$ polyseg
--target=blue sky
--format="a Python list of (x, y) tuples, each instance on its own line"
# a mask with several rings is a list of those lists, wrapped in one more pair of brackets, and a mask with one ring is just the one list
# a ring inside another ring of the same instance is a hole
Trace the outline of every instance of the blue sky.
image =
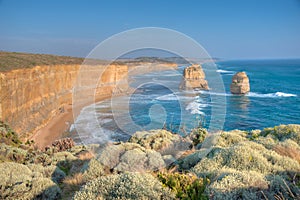
[(169, 0), (153, 0), (149, 1), (143, 0), (109, 0), (105, 1), (81, 0), (28, 0), (24, 1), (18, 0), (0, 0), (0, 50), (22, 52), (45, 53), (85, 57), (98, 43), (113, 35), (129, 29), (143, 27), (160, 27), (173, 29), (181, 32), (193, 38), (205, 48), (211, 56), (228, 59), (283, 58), (300, 58), (300, 0), (194, 0), (181, 1)]

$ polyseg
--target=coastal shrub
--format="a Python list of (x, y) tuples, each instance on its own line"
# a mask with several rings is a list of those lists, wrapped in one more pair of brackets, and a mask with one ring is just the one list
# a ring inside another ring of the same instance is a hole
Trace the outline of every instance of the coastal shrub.
[(69, 152), (63, 151), (65, 152), (60, 152), (54, 153), (51, 157), (52, 160), (52, 164), (58, 166), (61, 170), (65, 172), (66, 175), (69, 175), (71, 169), (73, 165), (74, 161), (76, 161), (78, 158), (74, 156), (74, 155)]
[(2, 121), (0, 121), (0, 141), (1, 143), (17, 147), (21, 145), (22, 143), (19, 138), (17, 134), (17, 133), (14, 132), (7, 124)]
[(0, 163), (0, 195), (1, 199), (35, 199), (33, 198), (42, 199), (56, 199), (60, 197), (61, 191), (60, 189), (51, 179), (38, 176), (42, 174), (33, 173), (27, 166), (21, 164), (9, 162)]
[(98, 178), (92, 181), (87, 183), (80, 191), (75, 193), (74, 200), (99, 199), (135, 199), (175, 199), (175, 195), (167, 188), (163, 187), (161, 183), (155, 178), (152, 175), (143, 173), (123, 173), (123, 174), (104, 176)]
[(66, 174), (59, 168), (53, 165), (45, 166), (39, 165), (41, 164), (29, 164), (27, 165), (26, 165), (34, 174), (39, 173), (40, 173), (42, 177), (51, 179), (53, 181), (58, 184), (59, 183), (63, 182), (62, 181), (66, 176)]
[(233, 146), (225, 148), (215, 148), (204, 158), (192, 169), (196, 174), (200, 175), (213, 174), (217, 171), (223, 168), (230, 168), (242, 171), (249, 170), (255, 171), (263, 174), (272, 173), (277, 173), (287, 171), (300, 171), (300, 166), (298, 162), (288, 157), (279, 155), (274, 151), (266, 149), (263, 145), (253, 142), (249, 141), (245, 141)]
[(192, 130), (188, 137), (190, 138), (192, 142), (195, 147), (199, 144), (201, 144), (204, 140), (208, 133), (206, 129), (204, 128), (198, 127), (200, 128), (196, 128)]
[(27, 150), (26, 150), (16, 147), (4, 144), (0, 144), (0, 154), (2, 159), (4, 159), (1, 161), (11, 161), (19, 163), (25, 163), (28, 158), (28, 154)]
[(136, 171), (155, 170), (165, 167), (164, 159), (163, 161), (161, 154), (150, 149), (146, 149), (139, 145), (140, 144), (126, 142), (128, 143), (113, 144), (109, 144), (99, 151), (97, 159), (103, 166), (114, 171), (119, 172), (123, 172), (127, 171), (132, 172)]
[(273, 140), (275, 139), (271, 136), (269, 135), (265, 137), (262, 136), (257, 138), (253, 140), (255, 143), (262, 144), (265, 148), (269, 149), (273, 149), (273, 147), (277, 144), (278, 144), (279, 141)]
[(92, 159), (84, 165), (81, 171), (83, 174), (83, 178), (86, 180), (91, 180), (99, 177), (105, 175), (105, 172), (103, 167), (98, 160), (94, 159)]
[(199, 178), (194, 174), (190, 173), (186, 174), (175, 172), (176, 173), (163, 172), (159, 172), (157, 175), (158, 179), (162, 182), (163, 185), (171, 189), (171, 191), (175, 193), (176, 194), (176, 198), (181, 199), (190, 199), (194, 200), (203, 199), (208, 199), (208, 196), (204, 193), (206, 186), (209, 182), (209, 179)]
[(275, 138), (281, 141), (283, 141), (287, 139), (290, 139), (294, 141), (299, 145), (300, 145), (300, 125), (292, 124), (288, 124), (290, 125), (284, 125), (276, 126), (272, 128), (265, 128), (261, 133), (262, 136), (272, 135)]
[(210, 149), (203, 149), (194, 151), (194, 152), (187, 155), (179, 159), (178, 160), (177, 162), (180, 169), (183, 170), (188, 170), (195, 166), (195, 165), (211, 151), (211, 147)]
[(232, 169), (223, 169), (217, 173), (215, 180), (208, 186), (206, 191), (210, 198), (211, 199), (217, 199), (215, 200), (224, 199), (229, 199), (227, 200), (236, 199), (247, 199), (252, 200), (261, 199), (262, 195), (260, 191), (268, 189), (268, 182), (262, 174), (252, 171), (239, 171)]
[(232, 130), (234, 131), (226, 132), (222, 132), (218, 138), (217, 139), (217, 143), (214, 145), (218, 146), (223, 147), (228, 147), (232, 145), (236, 144), (242, 141), (246, 141), (246, 132), (238, 130)]
[(4, 144), (0, 144), (0, 159), (3, 161), (10, 161), (23, 164), (28, 164), (32, 163), (37, 164), (41, 164), (44, 166), (50, 165), (52, 163), (52, 159), (49, 155), (42, 152), (38, 150), (34, 150), (30, 149), (28, 150), (21, 148), (8, 145)]
[(162, 150), (160, 149), (165, 148), (180, 140), (180, 136), (175, 134), (172, 134), (171, 132), (164, 130), (152, 130), (150, 131), (139, 131), (133, 134), (131, 138), (130, 137), (129, 142), (140, 144), (143, 147), (149, 149), (158, 150)]
[(257, 129), (253, 130), (252, 130), (248, 132), (247, 138), (251, 140), (255, 140), (256, 139), (260, 136), (261, 132), (261, 130)]
[(266, 193), (266, 196), (271, 199), (273, 198), (280, 199), (295, 199), (299, 198), (300, 194), (299, 186), (296, 185), (291, 183), (292, 182), (287, 181), (282, 177), (278, 175), (268, 175), (267, 178), (270, 182), (269, 189)]

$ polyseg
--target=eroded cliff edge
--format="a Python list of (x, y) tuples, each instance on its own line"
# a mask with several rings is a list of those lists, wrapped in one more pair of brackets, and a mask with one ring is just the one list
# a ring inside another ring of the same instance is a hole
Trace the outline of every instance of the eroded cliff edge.
[(78, 84), (89, 85), (89, 77), (93, 76), (93, 71), (102, 69), (106, 67), (103, 73), (99, 84), (90, 83), (91, 87), (87, 88), (83, 93), (95, 95), (95, 99), (99, 99), (111, 96), (112, 92), (115, 90), (115, 86), (118, 81), (123, 80), (122, 86), (125, 91), (128, 86), (126, 80), (125, 82), (128, 71), (128, 66), (124, 64), (115, 64), (107, 66), (106, 65), (97, 65), (91, 66), (91, 71), (86, 71), (87, 75), (82, 79), (78, 81), (77, 77), (78, 77), (81, 65), (77, 64), (72, 65), (63, 65), (41, 66), (25, 69), (17, 69), (5, 72), (0, 72), (0, 120), (4, 121), (10, 124), (13, 129), (24, 139), (29, 137), (48, 122), (51, 118), (60, 112), (63, 112), (64, 106), (72, 104), (72, 90), (75, 83)]
[[(177, 64), (171, 62), (154, 59), (150, 61), (141, 59), (133, 60), (118, 61), (111, 63), (109, 61), (97, 60), (90, 60), (87, 62), (82, 58), (77, 58), (71, 57), (40, 54), (14, 53), (0, 51), (0, 120), (9, 124), (19, 135), (21, 139), (25, 140), (30, 138), (39, 130), (46, 125), (55, 116), (66, 111), (66, 108), (77, 105), (76, 109), (72, 111), (74, 116), (84, 106), (109, 97), (113, 94), (118, 96), (131, 91), (128, 85), (128, 76), (131, 75), (147, 73), (153, 71), (177, 68)], [(75, 92), (77, 95), (74, 101)]]

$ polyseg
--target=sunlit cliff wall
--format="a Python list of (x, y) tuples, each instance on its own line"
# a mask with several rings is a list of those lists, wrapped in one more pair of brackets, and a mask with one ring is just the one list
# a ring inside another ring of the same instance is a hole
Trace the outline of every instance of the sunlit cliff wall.
[[(86, 92), (95, 96), (95, 99), (109, 97), (114, 90), (117, 82), (122, 79), (123, 80), (122, 87), (119, 92), (125, 91), (128, 85), (126, 81), (128, 70), (128, 65), (111, 65), (104, 71), (98, 84), (91, 82), (93, 76), (97, 76), (97, 73), (93, 73), (93, 70), (96, 71), (105, 66), (91, 66), (91, 71), (87, 70), (79, 75), (80, 65), (65, 65), (43, 66), (38, 66), (28, 69), (18, 69), (6, 72), (0, 72), (0, 120), (1, 120), (9, 124), (16, 132), (20, 134), (21, 138), (27, 138), (44, 125), (57, 113), (63, 111), (64, 106), (72, 104), (72, 91), (75, 84), (78, 86), (83, 85), (91, 85)], [(99, 79), (99, 77), (94, 77), (94, 80)], [(85, 94), (84, 90), (81, 94)], [(83, 79), (76, 79), (79, 77)]]

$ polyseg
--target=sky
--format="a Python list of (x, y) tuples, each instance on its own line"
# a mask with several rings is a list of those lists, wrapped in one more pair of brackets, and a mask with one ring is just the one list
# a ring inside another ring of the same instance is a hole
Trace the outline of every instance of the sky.
[(6, 51), (40, 53), (84, 57), (99, 43), (113, 35), (129, 29), (145, 27), (159, 27), (172, 29), (185, 34), (195, 40), (204, 47), (211, 56), (226, 59), (263, 59), (300, 58), (300, 0), (188, 0), (184, 1), (168, 0), (100, 0), (96, 1), (90, 0), (0, 0), (0, 50)]

